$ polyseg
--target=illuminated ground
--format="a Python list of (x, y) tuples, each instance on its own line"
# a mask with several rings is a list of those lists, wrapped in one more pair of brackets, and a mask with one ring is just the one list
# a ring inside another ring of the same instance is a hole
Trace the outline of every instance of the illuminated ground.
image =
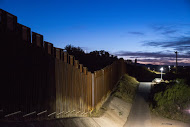
[(175, 127), (190, 127), (190, 123), (186, 123), (178, 121), (172, 120), (165, 118), (164, 118), (160, 116), (156, 116), (150, 113), (149, 107), (147, 102), (146, 101), (146, 100), (148, 96), (148, 92), (150, 91), (151, 83), (147, 83), (149, 82), (145, 83), (140, 83), (138, 91), (131, 109), (129, 116), (125, 125), (123, 126), (126, 127), (170, 127), (168, 126)]
[(145, 83), (140, 83), (135, 99), (133, 105), (126, 123), (124, 126), (125, 127), (152, 127), (151, 124), (151, 117), (149, 107), (147, 102), (146, 101), (149, 92), (151, 87), (151, 83), (149, 82)]

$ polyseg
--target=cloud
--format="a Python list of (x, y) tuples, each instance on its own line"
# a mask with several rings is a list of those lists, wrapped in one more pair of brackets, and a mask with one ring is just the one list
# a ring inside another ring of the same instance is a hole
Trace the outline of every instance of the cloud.
[(172, 34), (177, 32), (177, 30), (166, 30), (163, 32), (161, 33), (165, 35), (166, 34)]
[(126, 32), (119, 36), (122, 37), (127, 37), (132, 35), (137, 36), (141, 36), (145, 35), (145, 33), (136, 31), (132, 31), (130, 32)]
[[(179, 23), (177, 24), (168, 24), (170, 25), (166, 24), (160, 24), (162, 25), (158, 24), (155, 24), (150, 26), (151, 29), (155, 32), (159, 34), (166, 35), (166, 36), (169, 35), (183, 34), (181, 33), (187, 34), (188, 34), (190, 33), (186, 30), (189, 28), (190, 28), (190, 23)], [(185, 33), (184, 32), (184, 30), (187, 32)]]
[(164, 35), (174, 34), (178, 32), (177, 28), (176, 30), (177, 26), (175, 25), (152, 25), (151, 28), (156, 32), (158, 32)]
[[(178, 24), (170, 25), (164, 24), (166, 25), (152, 25), (151, 27), (156, 34), (159, 34), (166, 35), (166, 36), (165, 40), (148, 41), (144, 41), (142, 42), (142, 46), (151, 46), (156, 48), (160, 48), (164, 51), (152, 52), (134, 52), (122, 51), (115, 53), (117, 56), (122, 57), (126, 59), (133, 59), (138, 58), (138, 61), (142, 63), (151, 64), (160, 64), (175, 65), (175, 60), (176, 60), (174, 51), (178, 51), (178, 59), (179, 65), (181, 65), (186, 66), (186, 65), (190, 66), (190, 34), (189, 36), (187, 32), (190, 32), (188, 31), (183, 31), (182, 27), (183, 28), (185, 28), (189, 25), (190, 27), (190, 24)], [(186, 33), (185, 35), (182, 33)]]
[(129, 34), (138, 35), (146, 35), (144, 33), (140, 32), (128, 32)]
[(152, 29), (155, 31), (167, 30), (171, 27), (167, 27), (163, 25), (154, 25), (153, 24)]
[(148, 46), (159, 47), (157, 46), (164, 48), (171, 48), (178, 51), (186, 52), (190, 51), (190, 37), (186, 37), (182, 36), (183, 37), (179, 37), (173, 40), (167, 41), (160, 41), (158, 42), (154, 41), (146, 42), (142, 42), (144, 43), (143, 46)]
[(184, 34), (186, 34), (190, 35), (190, 31), (188, 31)]
[(190, 51), (189, 51), (187, 52), (185, 53), (190, 56)]
[[(141, 57), (156, 58), (175, 58), (175, 53), (170, 53), (156, 52), (136, 52), (122, 51), (118, 51), (120, 52), (116, 52), (115, 55), (120, 56), (130, 56), (134, 58), (135, 57)], [(181, 58), (190, 58), (190, 55), (188, 54), (179, 54), (178, 57)]]
[[(176, 63), (175, 59), (173, 60), (169, 60), (165, 59), (167, 60), (163, 59), (138, 59), (138, 61), (139, 63), (150, 64), (165, 65), (175, 65)], [(178, 59), (178, 64), (181, 66), (190, 66), (189, 60)]]
[[(126, 58), (127, 56), (127, 59), (132, 59), (137, 58), (140, 63), (148, 64), (152, 64), (167, 65), (175, 65), (175, 59), (176, 61), (175, 53), (159, 52), (135, 52), (123, 51), (119, 51), (114, 54), (120, 57)], [(179, 65), (187, 66), (188, 64), (190, 67), (190, 54), (186, 53), (187, 54), (178, 54), (178, 61)]]

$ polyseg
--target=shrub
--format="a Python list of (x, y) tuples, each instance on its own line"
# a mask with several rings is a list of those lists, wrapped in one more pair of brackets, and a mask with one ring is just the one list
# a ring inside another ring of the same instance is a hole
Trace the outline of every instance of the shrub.
[(184, 103), (188, 102), (190, 99), (190, 87), (189, 87), (185, 84), (184, 80), (180, 79), (180, 80), (178, 79), (176, 83), (172, 86), (168, 86), (165, 91), (161, 92), (155, 94), (154, 98), (157, 103), (158, 106), (171, 105), (177, 105), (178, 107), (182, 107)]
[(126, 74), (121, 78), (121, 79), (118, 84), (117, 88), (113, 95), (122, 99), (127, 102), (132, 102), (133, 99), (136, 91), (137, 85), (139, 83), (135, 78), (130, 76)]
[(165, 89), (161, 89), (164, 91), (160, 91), (154, 94), (154, 100), (156, 103), (155, 107), (159, 113), (160, 113), (165, 116), (173, 119), (177, 119), (181, 120), (190, 119), (188, 115), (187, 117), (188, 114), (184, 114), (183, 111), (189, 107), (187, 107), (190, 103), (190, 88), (185, 82), (183, 79), (177, 79), (174, 84), (165, 85)]

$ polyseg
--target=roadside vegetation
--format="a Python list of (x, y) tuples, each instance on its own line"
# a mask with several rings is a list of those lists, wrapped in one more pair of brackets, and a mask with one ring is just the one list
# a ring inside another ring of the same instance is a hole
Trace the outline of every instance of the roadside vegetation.
[(123, 100), (127, 102), (132, 103), (134, 97), (136, 92), (137, 87), (139, 83), (135, 78), (130, 76), (127, 74), (125, 74), (118, 83), (118, 84), (114, 92), (113, 91), (113, 96), (115, 96), (122, 99)]
[(187, 110), (190, 110), (190, 86), (187, 85), (186, 80), (182, 79), (177, 79), (175, 80), (171, 80), (170, 82), (166, 83), (165, 82), (158, 84), (154, 85), (151, 91), (150, 97), (151, 107), (151, 108), (154, 114), (155, 113), (161, 115), (168, 118), (182, 121), (186, 122), (190, 122), (190, 111)]

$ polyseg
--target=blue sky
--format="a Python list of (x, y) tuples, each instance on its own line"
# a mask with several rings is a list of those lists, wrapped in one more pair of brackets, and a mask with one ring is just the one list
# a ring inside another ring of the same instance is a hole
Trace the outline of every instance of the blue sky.
[(18, 17), (18, 22), (31, 28), (35, 32), (44, 35), (44, 40), (53, 43), (55, 47), (63, 48), (67, 45), (70, 44), (81, 47), (88, 52), (95, 50), (106, 50), (113, 54), (126, 59), (133, 59), (137, 58), (139, 62), (143, 63), (162, 64), (175, 64), (175, 56), (174, 51), (179, 51), (179, 65), (190, 65), (190, 0), (50, 0), (0, 0), (0, 8), (9, 12)]

